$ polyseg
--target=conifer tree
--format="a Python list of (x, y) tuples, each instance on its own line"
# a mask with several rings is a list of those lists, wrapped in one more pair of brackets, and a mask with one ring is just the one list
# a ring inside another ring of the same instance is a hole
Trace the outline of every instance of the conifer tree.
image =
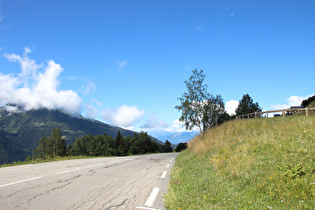
[(244, 94), (242, 98), (239, 102), (239, 104), (235, 111), (236, 113), (236, 115), (243, 115), (257, 112), (261, 112), (263, 108), (259, 107), (258, 102), (254, 103), (252, 98), (248, 95), (250, 94)]
[(125, 155), (124, 143), (124, 139), (119, 130), (116, 137), (116, 143), (117, 155), (122, 156), (120, 155)]
[(173, 150), (171, 147), (171, 143), (167, 140), (166, 140), (165, 144), (164, 148), (165, 146), (165, 152), (172, 152)]

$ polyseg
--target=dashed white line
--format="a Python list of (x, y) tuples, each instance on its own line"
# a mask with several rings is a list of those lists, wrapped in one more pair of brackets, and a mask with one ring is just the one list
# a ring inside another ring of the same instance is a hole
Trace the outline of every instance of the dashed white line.
[(76, 169), (69, 170), (56, 173), (56, 175), (57, 175), (70, 172), (80, 170), (80, 168), (76, 168)]
[(145, 206), (151, 207), (153, 206), (156, 199), (160, 190), (159, 188), (155, 187), (152, 191), (150, 195), (145, 204)]
[(167, 171), (164, 171), (162, 175), (161, 174), (161, 178), (165, 178), (166, 177)]
[(168, 168), (170, 165), (169, 163), (166, 167)]
[(0, 186), (0, 188), (12, 185), (25, 182), (34, 180), (39, 179), (44, 177), (42, 176), (38, 176), (40, 177), (36, 177), (32, 178), (19, 181), (11, 183), (5, 184)]
[(136, 207), (136, 209), (140, 209), (149, 210), (161, 210), (159, 209), (152, 208), (146, 207)]

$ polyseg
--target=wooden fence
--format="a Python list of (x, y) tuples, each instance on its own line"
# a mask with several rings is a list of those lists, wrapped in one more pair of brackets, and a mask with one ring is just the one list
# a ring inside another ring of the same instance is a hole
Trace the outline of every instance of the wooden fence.
[(305, 110), (305, 115), (308, 116), (309, 116), (309, 111), (314, 110), (315, 110), (315, 108), (297, 108), (293, 109), (288, 109), (276, 110), (260, 112), (251, 113), (249, 114), (236, 116), (236, 119), (244, 119), (255, 118), (262, 117), (263, 113), (264, 115), (265, 113), (267, 118), (269, 113), (273, 113), (278, 112), (276, 113), (282, 112), (282, 116), (285, 117), (287, 115), (291, 115), (298, 112), (304, 112)]

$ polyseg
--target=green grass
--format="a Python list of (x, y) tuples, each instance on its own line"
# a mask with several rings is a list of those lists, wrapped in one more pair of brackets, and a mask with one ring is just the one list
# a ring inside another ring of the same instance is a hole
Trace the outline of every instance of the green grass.
[(256, 119), (231, 121), (210, 130), (202, 136), (197, 137), (189, 142), (189, 149), (177, 156), (175, 165), (172, 171), (169, 190), (165, 198), (166, 209), (315, 209), (315, 116), (306, 117), (295, 116), (283, 118)]

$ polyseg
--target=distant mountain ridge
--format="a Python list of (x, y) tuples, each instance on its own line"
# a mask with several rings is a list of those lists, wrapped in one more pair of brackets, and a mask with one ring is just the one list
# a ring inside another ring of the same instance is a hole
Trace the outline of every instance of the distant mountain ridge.
[[(108, 136), (116, 137), (118, 130), (124, 137), (128, 135), (133, 136), (134, 132), (129, 130), (114, 126), (95, 120), (85, 118), (80, 115), (74, 116), (66, 113), (61, 110), (50, 110), (43, 108), (35, 110), (25, 111), (19, 106), (9, 104), (0, 108), (0, 154), (4, 156), (0, 160), (0, 164), (2, 163), (23, 160), (37, 147), (39, 139), (44, 136), (50, 136), (53, 128), (59, 128), (61, 131), (63, 136), (66, 140), (66, 142), (72, 144), (75, 140), (75, 139), (89, 134), (96, 135), (101, 135), (105, 132)], [(160, 144), (164, 143), (155, 138), (151, 137), (151, 140), (158, 142)], [(13, 148), (12, 151), (7, 148)], [(13, 147), (8, 145), (15, 145)], [(13, 155), (15, 154), (21, 154), (19, 155)], [(11, 160), (9, 161), (3, 161), (5, 160)]]
[(168, 132), (164, 132), (152, 134), (155, 137), (162, 141), (166, 141), (167, 140), (171, 142), (174, 145), (181, 143), (187, 142), (196, 136), (200, 134), (200, 132), (196, 131), (190, 131), (192, 132), (186, 131), (188, 132), (180, 132), (174, 133)]

